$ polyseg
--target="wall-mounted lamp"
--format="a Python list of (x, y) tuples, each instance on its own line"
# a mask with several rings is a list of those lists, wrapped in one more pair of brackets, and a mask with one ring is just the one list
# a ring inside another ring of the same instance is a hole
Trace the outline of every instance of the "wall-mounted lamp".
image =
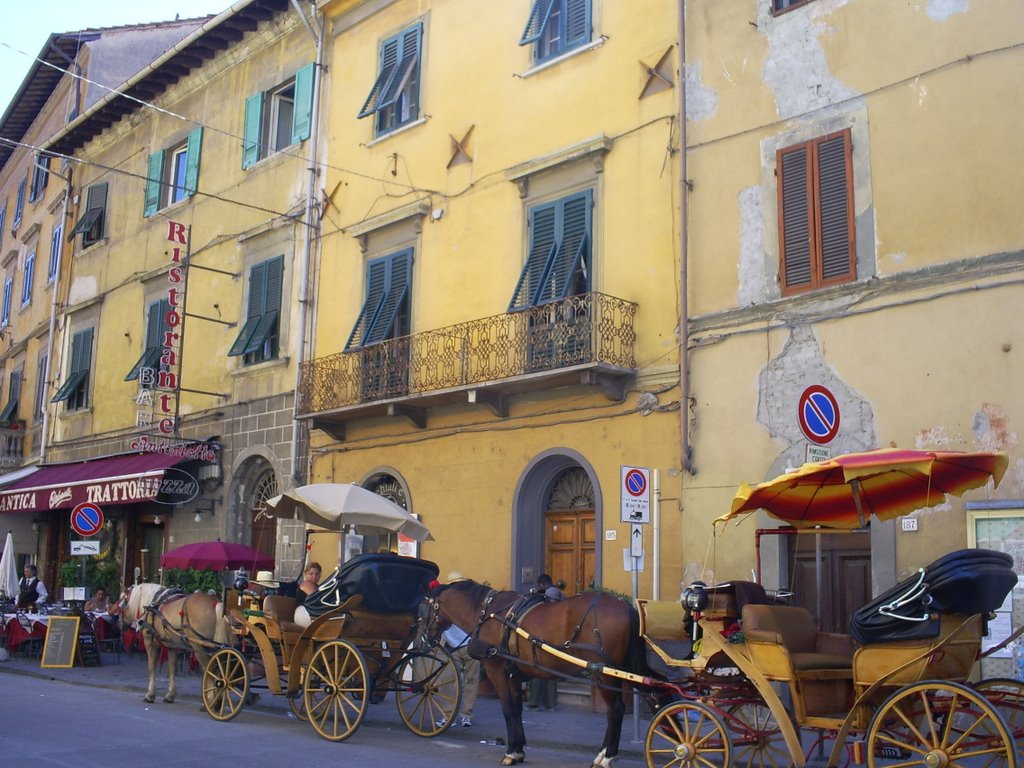
[[(216, 506), (220, 500), (216, 498), (200, 499), (195, 508), (194, 521), (196, 523), (201, 523), (203, 513), (204, 514), (214, 515)], [(201, 503), (207, 504), (209, 508), (197, 506)]]
[(153, 524), (156, 525), (160, 525), (162, 521), (161, 522), (161, 517), (159, 514), (155, 514), (153, 518)]
[(31, 525), (33, 533), (38, 534), (40, 530), (40, 525), (38, 521), (33, 521)]

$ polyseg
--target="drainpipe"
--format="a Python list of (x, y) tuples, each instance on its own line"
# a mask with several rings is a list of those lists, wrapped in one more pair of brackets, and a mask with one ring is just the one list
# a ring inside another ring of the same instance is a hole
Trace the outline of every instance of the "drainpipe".
[[(324, 52), (324, 30), (315, 9), (315, 5), (311, 4), (319, 30), (314, 32), (296, 0), (292, 0), (293, 6), (316, 41), (316, 55), (314, 75), (309, 153), (309, 178), (304, 217), (305, 231), (300, 267), (299, 310), (298, 326), (296, 330), (296, 374), (295, 395), (297, 399), (302, 377), (302, 369), (305, 356), (306, 339), (311, 300), (309, 294), (309, 276), (314, 235), (314, 224), (316, 184), (318, 179), (317, 164), (317, 150), (319, 131), (320, 100)], [(292, 440), (291, 447), (291, 478), (297, 485), (300, 465), (299, 451), (301, 422), (295, 418), (293, 405)]]
[(682, 471), (692, 473), (693, 469), (690, 454), (691, 449), (688, 431), (689, 402), (690, 398), (688, 355), (688, 278), (687, 273), (688, 251), (687, 245), (688, 233), (688, 196), (689, 188), (687, 174), (686, 96), (685, 78), (686, 68), (685, 27), (685, 0), (679, 0), (678, 7), (679, 73), (679, 93), (678, 114), (679, 138), (679, 191), (680, 199), (679, 222), (680, 244), (680, 300), (679, 323), (680, 415), (680, 454)]
[[(73, 170), (69, 164), (68, 175), (64, 179), (66, 187), (61, 213), (62, 230), (58, 245), (56, 268), (52, 292), (49, 325), (47, 339), (47, 355), (45, 367), (39, 374), (44, 377), (44, 382), (49, 382), (51, 373), (54, 369), (53, 364), (57, 314), (60, 303), (59, 298), (59, 291), (61, 287), (63, 252), (66, 239), (63, 227), (67, 225), (67, 218), (69, 202), (72, 194), (72, 186)], [(39, 458), (39, 464), (44, 463), (48, 444), (48, 434), (51, 408), (48, 387), (44, 387), (45, 398), (42, 404), (42, 419)]]

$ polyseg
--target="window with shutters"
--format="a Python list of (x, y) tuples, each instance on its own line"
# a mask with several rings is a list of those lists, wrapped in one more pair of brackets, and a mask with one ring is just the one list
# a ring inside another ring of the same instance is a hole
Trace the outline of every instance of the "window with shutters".
[(45, 353), (41, 353), (38, 359), (38, 366), (36, 372), (36, 386), (34, 410), (34, 421), (39, 424), (43, 418), (46, 401), (46, 396), (48, 355)]
[(245, 106), (242, 168), (248, 168), (260, 160), (309, 138), (311, 129), (314, 65), (310, 64), (297, 72), (295, 76), (271, 90), (254, 94), (247, 99)]
[(53, 228), (52, 232), (47, 273), (47, 281), (51, 282), (56, 278), (59, 267), (62, 246), (63, 230), (63, 222), (59, 221)]
[(124, 379), (126, 381), (138, 380), (143, 369), (149, 368), (156, 372), (160, 371), (160, 360), (165, 333), (171, 329), (166, 320), (167, 316), (171, 309), (171, 305), (166, 298), (149, 304), (148, 308), (144, 349), (140, 357)]
[(390, 132), (417, 119), (419, 115), (419, 90), (423, 24), (418, 23), (382, 42), (380, 49), (378, 74), (357, 118), (375, 116), (375, 134), (379, 136)]
[(6, 327), (10, 322), (10, 316), (13, 291), (13, 276), (10, 276), (5, 279), (3, 292), (2, 307), (0, 307), (0, 327)]
[(795, 8), (805, 5), (813, 0), (771, 0), (773, 14), (777, 14)]
[(364, 303), (346, 344), (346, 350), (360, 349), (360, 396), (363, 402), (399, 396), (407, 392), (411, 297), (411, 270), (413, 253), (412, 248), (368, 261), (366, 267), (366, 283)]
[(74, 334), (71, 345), (70, 365), (67, 373), (67, 377), (51, 400), (54, 403), (64, 402), (66, 410), (71, 411), (83, 409), (88, 405), (88, 388), (90, 375), (93, 337), (93, 329), (89, 328)]
[(19, 183), (16, 195), (16, 202), (13, 220), (11, 226), (12, 232), (16, 232), (20, 226), (22, 220), (24, 209), (27, 178), (23, 178)]
[[(107, 183), (98, 183), (88, 187), (84, 212), (70, 233), (69, 240), (78, 234), (82, 234), (82, 247), (85, 248), (102, 240), (105, 233), (106, 218)], [(51, 261), (55, 254), (51, 250)], [(57, 253), (59, 256), (59, 246), (57, 246)]]
[(592, 0), (533, 0), (526, 26), (519, 42), (520, 45), (534, 45), (534, 60), (539, 63), (550, 59), (585, 45), (592, 40)]
[(9, 424), (17, 420), (20, 403), (20, 397), (23, 374), (22, 370), (11, 371), (9, 379), (8, 398), (6, 405), (0, 413), (0, 424)]
[(23, 278), (21, 304), (23, 307), (31, 303), (34, 284), (34, 276), (36, 257), (36, 253), (33, 249), (26, 257), (23, 270)]
[(197, 191), (202, 141), (202, 126), (192, 132), (185, 141), (166, 149), (159, 150), (149, 155), (147, 166), (147, 180), (145, 190), (144, 216), (148, 217), (160, 210), (190, 197)]
[(780, 281), (783, 295), (792, 295), (823, 287), (856, 280), (853, 191), (850, 130), (845, 130), (777, 151), (777, 171), (780, 242)]
[(228, 353), (229, 356), (240, 356), (246, 366), (277, 358), (280, 346), (280, 316), (281, 312), (284, 258), (279, 256), (254, 265), (250, 270), (248, 303), (245, 322)]
[(36, 156), (33, 168), (32, 178), (29, 193), (29, 202), (34, 202), (42, 198), (48, 182), (50, 162), (51, 158), (47, 156)]
[(1, 244), (3, 239), (4, 233), (4, 227), (6, 222), (7, 204), (6, 199), (3, 205), (0, 209), (0, 242)]

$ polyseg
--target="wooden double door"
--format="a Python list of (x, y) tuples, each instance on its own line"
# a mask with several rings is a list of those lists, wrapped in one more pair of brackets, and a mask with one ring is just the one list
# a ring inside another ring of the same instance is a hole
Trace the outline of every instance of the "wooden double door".
[(562, 580), (565, 584), (564, 591), (567, 596), (575, 595), (596, 585), (596, 533), (595, 510), (558, 510), (545, 513), (545, 570), (557, 585)]
[[(826, 534), (803, 534), (788, 536), (790, 561), (792, 569), (792, 603), (806, 608), (817, 618), (821, 631), (848, 633), (851, 614), (870, 601), (872, 596), (871, 577), (871, 536), (866, 533), (830, 533)], [(819, 584), (815, 538), (820, 535), (821, 565), (820, 589), (821, 593), (821, 617), (818, 616)]]

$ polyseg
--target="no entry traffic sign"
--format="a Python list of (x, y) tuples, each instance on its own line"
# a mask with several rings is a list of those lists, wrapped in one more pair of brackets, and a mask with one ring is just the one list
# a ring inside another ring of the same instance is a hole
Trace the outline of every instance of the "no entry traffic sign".
[(800, 397), (798, 408), (798, 418), (801, 430), (809, 441), (821, 445), (829, 443), (837, 436), (840, 425), (840, 413), (839, 406), (835, 397), (827, 388), (819, 385), (813, 385), (806, 388)]
[(646, 468), (621, 466), (621, 501), (620, 505), (621, 515), (621, 521), (625, 523), (650, 523), (650, 470)]
[(94, 535), (100, 531), (104, 523), (104, 514), (98, 505), (88, 502), (83, 502), (74, 507), (71, 514), (70, 523), (74, 531), (80, 535), (88, 537)]

